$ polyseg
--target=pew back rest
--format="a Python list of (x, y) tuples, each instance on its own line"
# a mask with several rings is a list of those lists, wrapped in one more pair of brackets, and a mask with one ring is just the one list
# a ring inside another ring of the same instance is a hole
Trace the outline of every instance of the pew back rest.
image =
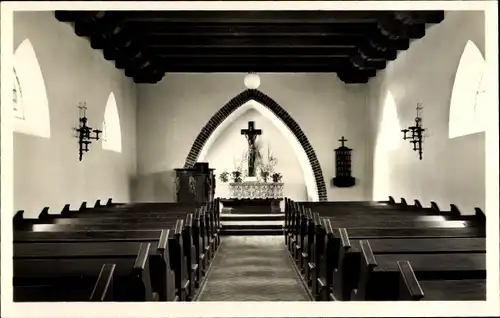
[(372, 277), (373, 270), (377, 265), (376, 259), (374, 255), (368, 240), (360, 240), (359, 244), (361, 252), (361, 258), (359, 272), (358, 289), (357, 287), (358, 296), (360, 300), (366, 298), (367, 294), (371, 292), (369, 289), (370, 288), (369, 284)]
[(424, 293), (418, 281), (411, 265), (408, 261), (398, 261), (397, 264), (400, 272), (399, 287), (399, 300), (416, 301), (420, 300), (424, 298)]

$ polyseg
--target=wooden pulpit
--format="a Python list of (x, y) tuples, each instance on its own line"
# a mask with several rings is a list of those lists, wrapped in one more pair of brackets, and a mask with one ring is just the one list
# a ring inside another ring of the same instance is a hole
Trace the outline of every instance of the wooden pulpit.
[(215, 195), (215, 177), (213, 168), (209, 168), (209, 164), (204, 162), (197, 162), (193, 168), (181, 168), (175, 169), (176, 173), (176, 177), (175, 181), (177, 202), (186, 204), (199, 206), (204, 204), (213, 200)]

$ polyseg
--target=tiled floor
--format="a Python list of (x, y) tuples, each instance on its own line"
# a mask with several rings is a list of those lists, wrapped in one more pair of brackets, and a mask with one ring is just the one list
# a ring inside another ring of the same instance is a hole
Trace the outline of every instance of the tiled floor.
[(295, 271), (285, 248), (283, 236), (229, 236), (222, 238), (222, 243), (213, 264), (205, 285), (198, 299), (200, 301), (308, 301), (308, 296)]

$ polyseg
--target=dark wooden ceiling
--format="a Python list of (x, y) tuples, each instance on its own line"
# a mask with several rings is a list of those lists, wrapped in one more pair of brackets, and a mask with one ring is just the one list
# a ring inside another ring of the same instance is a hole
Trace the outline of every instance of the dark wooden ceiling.
[(444, 11), (222, 11), (56, 11), (55, 16), (60, 22), (72, 22), (76, 35), (89, 38), (92, 48), (102, 50), (105, 58), (115, 62), (116, 67), (125, 71), (126, 76), (132, 77), (136, 83), (158, 83), (167, 72), (335, 72), (341, 80), (347, 83), (365, 83), (380, 70), (385, 68), (388, 62), (397, 58), (397, 53), (408, 49), (412, 40), (423, 38), (429, 25), (439, 23), (444, 19)]

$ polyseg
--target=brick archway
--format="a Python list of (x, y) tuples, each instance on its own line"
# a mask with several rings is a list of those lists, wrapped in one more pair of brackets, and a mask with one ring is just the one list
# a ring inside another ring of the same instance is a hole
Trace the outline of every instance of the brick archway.
[(275, 115), (282, 120), (299, 142), (306, 154), (312, 169), (314, 175), (319, 201), (327, 201), (327, 191), (321, 167), (316, 155), (306, 136), (296, 121), (276, 102), (271, 98), (258, 90), (254, 89), (247, 89), (232, 99), (221, 108), (208, 122), (202, 129), (195, 140), (185, 161), (184, 169), (193, 167), (196, 162), (203, 147), (211, 135), (220, 124), (234, 111), (249, 101), (253, 100), (265, 106)]

